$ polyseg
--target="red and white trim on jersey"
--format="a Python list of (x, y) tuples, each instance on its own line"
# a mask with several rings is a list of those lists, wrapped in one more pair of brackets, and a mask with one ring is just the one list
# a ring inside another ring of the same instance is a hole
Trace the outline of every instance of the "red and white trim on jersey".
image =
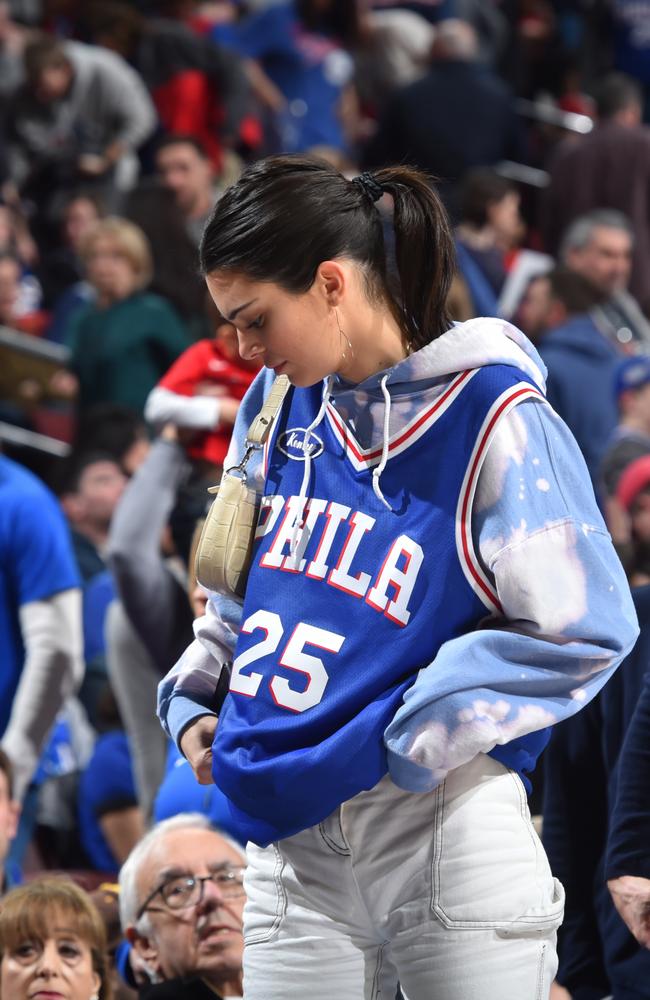
[[(416, 442), (442, 415), (455, 400), (480, 369), (470, 369), (457, 375), (435, 402), (419, 413), (395, 435), (389, 439), (388, 454), (390, 458), (394, 458)], [(356, 471), (363, 471), (377, 465), (381, 459), (382, 446), (363, 450), (333, 405), (329, 404), (327, 408), (327, 417), (334, 434)]]
[(456, 515), (456, 544), (461, 567), (469, 584), (490, 612), (502, 615), (503, 611), (500, 601), (490, 580), (483, 569), (475, 551), (471, 529), (471, 521), (474, 498), (480, 472), (491, 441), (496, 431), (499, 422), (513, 407), (530, 398), (540, 401), (545, 401), (544, 395), (525, 381), (509, 388), (496, 399), (487, 414), (480, 430), (468, 464), (460, 492)]

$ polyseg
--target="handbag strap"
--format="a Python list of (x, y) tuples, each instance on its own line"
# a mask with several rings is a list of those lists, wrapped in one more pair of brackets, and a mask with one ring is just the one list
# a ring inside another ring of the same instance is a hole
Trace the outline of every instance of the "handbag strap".
[[(243, 457), (237, 466), (225, 470), (225, 474), (241, 473), (242, 482), (246, 483), (246, 467), (254, 451), (263, 447), (271, 431), (273, 424), (279, 413), (290, 385), (289, 379), (285, 374), (277, 377), (261, 409), (250, 425), (245, 442), (245, 449)], [(219, 492), (219, 485), (208, 488), (208, 492), (215, 494)]]
[(260, 411), (251, 424), (248, 431), (246, 441), (246, 446), (260, 447), (264, 445), (271, 431), (273, 424), (279, 413), (290, 384), (288, 377), (280, 374), (275, 381)]

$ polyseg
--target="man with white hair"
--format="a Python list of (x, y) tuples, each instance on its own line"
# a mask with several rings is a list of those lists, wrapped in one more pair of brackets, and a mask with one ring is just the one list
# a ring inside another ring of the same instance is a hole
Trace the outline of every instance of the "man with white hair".
[(140, 1000), (160, 1000), (164, 998), (206, 1000), (242, 998), (242, 955), (243, 949), (242, 916), (244, 901), (243, 875), (246, 861), (244, 851), (235, 841), (216, 831), (203, 814), (189, 813), (175, 816), (156, 825), (134, 848), (120, 871), (120, 917), (123, 932), (131, 944), (135, 959), (152, 981), (139, 991)]

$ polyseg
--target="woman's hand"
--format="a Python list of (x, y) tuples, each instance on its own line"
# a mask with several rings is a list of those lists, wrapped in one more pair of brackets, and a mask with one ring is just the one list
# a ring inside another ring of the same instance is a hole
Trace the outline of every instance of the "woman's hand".
[(218, 720), (216, 715), (203, 715), (194, 721), (184, 732), (181, 737), (179, 746), (181, 751), (190, 764), (199, 783), (208, 785), (213, 783), (212, 772), (212, 745)]

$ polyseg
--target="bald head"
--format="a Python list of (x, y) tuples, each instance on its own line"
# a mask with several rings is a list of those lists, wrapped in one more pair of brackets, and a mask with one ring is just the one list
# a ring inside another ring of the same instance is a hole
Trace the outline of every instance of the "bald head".
[(457, 60), (474, 61), (478, 56), (478, 37), (472, 25), (465, 21), (458, 19), (448, 19), (441, 22), (437, 28), (432, 50), (433, 59), (448, 60)]

